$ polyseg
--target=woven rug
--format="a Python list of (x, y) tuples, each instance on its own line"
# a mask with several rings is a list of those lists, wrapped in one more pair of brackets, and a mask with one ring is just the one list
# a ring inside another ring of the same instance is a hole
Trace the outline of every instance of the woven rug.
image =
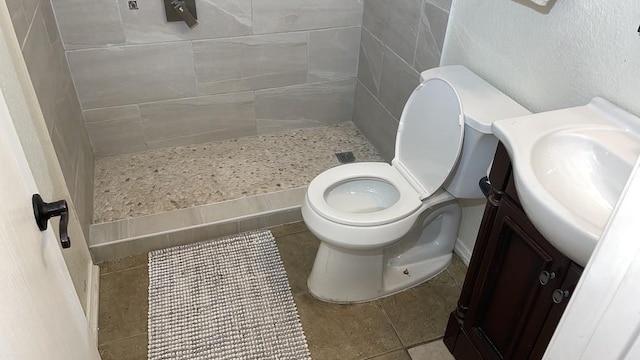
[(310, 359), (310, 354), (283, 265), (273, 235), (268, 231), (255, 231), (205, 242), (149, 252), (149, 279), (148, 360), (181, 359)]

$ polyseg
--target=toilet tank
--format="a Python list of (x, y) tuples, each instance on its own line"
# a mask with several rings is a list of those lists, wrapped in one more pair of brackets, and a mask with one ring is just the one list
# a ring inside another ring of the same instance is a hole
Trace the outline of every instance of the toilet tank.
[(480, 179), (485, 176), (493, 158), (498, 142), (491, 132), (492, 121), (531, 114), (530, 112), (512, 99), (463, 66), (455, 65), (441, 67), (427, 70), (421, 73), (421, 82), (433, 78), (440, 78), (450, 83), (458, 95), (463, 110), (465, 127), (462, 150), (456, 166), (452, 171), (442, 187), (457, 198), (471, 199), (484, 197), (478, 185)]

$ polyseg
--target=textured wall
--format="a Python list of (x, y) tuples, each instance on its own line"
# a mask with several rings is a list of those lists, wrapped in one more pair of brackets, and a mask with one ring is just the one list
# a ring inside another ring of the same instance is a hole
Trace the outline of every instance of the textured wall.
[(547, 15), (514, 1), (489, 0), (473, 3), (457, 0), (454, 5), (451, 23), (443, 55), (443, 64), (463, 64), (473, 70), (532, 111), (537, 112), (586, 104), (593, 96), (601, 96), (636, 114), (640, 114), (640, 37), (637, 31), (640, 20), (640, 1), (614, 0), (604, 1), (594, 0), (572, 1), (558, 0)]
[[(600, 1), (596, 0), (572, 1), (558, 0), (551, 9), (534, 9), (515, 1), (488, 0), (477, 2), (455, 0), (453, 7), (442, 59), (442, 64), (464, 64), (532, 111), (536, 112), (586, 104), (593, 96), (601, 96), (640, 116), (640, 37), (637, 32), (640, 16), (640, 2), (623, 0)], [(482, 206), (465, 207), (463, 226), (460, 232), (460, 239), (463, 246), (470, 251), (475, 243), (475, 228), (482, 214)]]
[(140, 151), (145, 149), (198, 143), (351, 120), (363, 6), (362, 0), (197, 0), (199, 25), (190, 31), (184, 23), (166, 23), (163, 2), (159, 0), (138, 0), (139, 10), (129, 10), (126, 0), (52, 0), (71, 70), (77, 88), (88, 131), (96, 156)]
[(448, 20), (451, 0), (365, 0), (353, 120), (358, 127), (376, 147), (383, 157), (389, 161), (393, 158), (395, 138), (399, 119), (404, 105), (411, 93), (419, 83), (419, 73), (424, 70), (438, 66)]
[[(90, 149), (87, 144), (89, 159), (85, 162), (71, 163), (72, 157), (68, 154), (60, 151), (60, 139), (64, 136), (80, 136), (84, 133), (79, 111), (76, 118), (72, 117), (74, 106), (70, 105), (50, 109), (45, 106), (53, 106), (48, 101), (59, 99), (75, 100), (77, 105), (77, 97), (66, 87), (61, 85), (61, 80), (68, 72), (56, 67), (65, 64), (60, 43), (57, 39), (55, 27), (46, 27), (44, 19), (53, 20), (51, 9), (46, 0), (41, 2), (25, 0), (24, 2), (14, 1), (7, 3), (12, 20), (8, 20), (5, 8), (0, 10), (0, 89), (6, 102), (39, 192), (45, 200), (50, 201), (64, 198), (68, 200), (74, 198), (73, 179), (66, 178), (68, 167), (79, 168), (86, 166), (83, 170), (78, 170), (79, 177), (85, 171), (93, 171), (93, 160)], [(73, 243), (72, 248), (61, 250), (79, 299), (85, 309), (89, 310), (87, 302), (91, 299), (89, 291), (91, 257), (85, 240), (89, 235), (83, 236), (83, 229), (91, 219), (91, 205), (87, 214), (81, 207), (87, 203), (80, 201), (73, 201), (69, 204), (71, 212), (68, 231)], [(76, 199), (92, 202), (92, 173), (85, 183), (76, 186)], [(75, 120), (79, 120), (76, 125), (80, 129), (73, 129), (77, 135), (65, 133), (74, 125), (63, 123), (62, 130), (52, 142), (51, 135), (51, 127), (56, 127), (65, 120)], [(50, 98), (57, 94), (42, 91), (49, 86), (59, 92), (59, 98)], [(53, 117), (51, 113), (57, 111), (69, 118)], [(56, 48), (60, 49), (58, 58), (48, 52)], [(89, 186), (89, 195), (84, 195), (81, 186)], [(54, 230), (58, 229), (58, 220), (51, 220)], [(28, 60), (26, 66), (19, 46), (23, 46), (24, 60)], [(1, 176), (12, 176), (5, 171)], [(25, 36), (30, 25), (29, 36)]]
[(70, 194), (75, 206), (84, 234), (89, 237), (88, 229), (93, 217), (93, 198), (94, 156), (83, 121), (82, 113), (66, 60), (63, 47), (56, 24), (51, 4), (48, 0), (8, 0), (7, 6), (11, 15), (13, 26), (22, 49), (22, 53), (25, 61), (52, 141)]

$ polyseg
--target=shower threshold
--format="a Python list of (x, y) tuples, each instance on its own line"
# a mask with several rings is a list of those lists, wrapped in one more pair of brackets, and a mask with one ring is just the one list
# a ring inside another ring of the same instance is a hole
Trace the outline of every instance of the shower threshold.
[(351, 150), (358, 161), (383, 161), (365, 137), (350, 123), (302, 129), (203, 144), (159, 149), (98, 159), (96, 163), (94, 223), (91, 227), (90, 246), (96, 262), (123, 257), (161, 248), (196, 242), (240, 232), (283, 224), (301, 220), (300, 207), (308, 183), (321, 172), (340, 163), (334, 154)]

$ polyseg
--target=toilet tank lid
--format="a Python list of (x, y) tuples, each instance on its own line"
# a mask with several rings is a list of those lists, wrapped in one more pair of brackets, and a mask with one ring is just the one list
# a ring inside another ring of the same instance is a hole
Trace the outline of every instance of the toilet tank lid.
[(492, 123), (497, 120), (532, 114), (527, 109), (523, 107), (508, 96), (462, 65), (449, 65), (430, 69), (422, 72), (420, 76), (423, 83), (426, 79), (439, 78), (447, 81), (455, 88), (460, 100), (464, 107), (464, 116), (465, 124), (479, 132), (487, 134), (492, 133), (491, 128)]

